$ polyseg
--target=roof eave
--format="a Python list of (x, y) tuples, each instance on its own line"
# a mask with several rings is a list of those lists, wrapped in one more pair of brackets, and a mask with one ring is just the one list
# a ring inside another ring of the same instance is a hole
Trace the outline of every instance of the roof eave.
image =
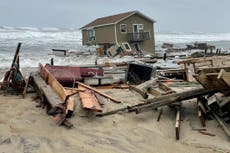
[(80, 28), (80, 30), (93, 29), (94, 28), (106, 26), (113, 25), (117, 23), (110, 23), (108, 24), (103, 24), (94, 26), (84, 27)]

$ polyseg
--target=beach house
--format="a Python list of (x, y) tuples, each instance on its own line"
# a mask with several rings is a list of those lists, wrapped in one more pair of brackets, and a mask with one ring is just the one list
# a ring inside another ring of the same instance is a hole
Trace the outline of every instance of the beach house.
[(145, 54), (154, 54), (155, 50), (154, 27), (154, 20), (138, 11), (130, 11), (132, 12), (127, 12), (110, 16), (102, 17), (103, 18), (98, 18), (91, 22), (80, 28), (82, 32), (82, 41), (83, 45), (101, 45), (105, 51), (112, 47), (121, 47), (124, 51), (129, 52), (141, 52)]

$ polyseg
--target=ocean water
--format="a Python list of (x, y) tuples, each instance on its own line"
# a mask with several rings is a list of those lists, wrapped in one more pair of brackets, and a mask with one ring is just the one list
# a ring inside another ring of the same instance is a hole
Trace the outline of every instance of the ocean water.
[[(21, 67), (37, 67), (39, 63), (46, 64), (44, 63), (49, 63), (51, 58), (55, 58), (54, 59), (55, 64), (66, 65), (72, 65), (87, 64), (94, 63), (96, 56), (90, 56), (86, 57), (76, 56), (60, 57), (52, 55), (52, 49), (64, 49), (76, 51), (82, 51), (95, 50), (95, 46), (90, 47), (82, 46), (82, 40), (81, 31), (78, 29), (70, 29), (48, 28), (20, 27), (5, 27), (3, 25), (0, 29), (0, 68), (5, 68), (10, 66), (18, 43), (19, 42), (23, 43), (20, 52), (20, 61)], [(215, 45), (219, 48), (221, 48), (224, 50), (230, 50), (230, 33), (180, 33), (176, 32), (166, 33), (161, 33), (157, 32), (159, 33), (155, 33), (156, 49), (159, 49), (163, 42), (174, 43), (176, 47), (185, 47), (185, 44), (197, 42), (206, 42), (210, 44)]]

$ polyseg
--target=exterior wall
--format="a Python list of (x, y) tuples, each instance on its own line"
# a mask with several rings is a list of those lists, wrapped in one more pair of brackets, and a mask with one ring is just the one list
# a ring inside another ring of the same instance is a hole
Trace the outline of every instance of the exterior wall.
[(114, 25), (111, 25), (107, 26), (99, 27), (95, 28), (96, 43), (99, 44), (103, 44), (107, 43), (111, 44), (115, 44), (115, 30)]
[(115, 30), (114, 25), (108, 25), (110, 26), (96, 27), (95, 30), (95, 36), (96, 42), (94, 43), (89, 43), (88, 38), (87, 30), (82, 30), (82, 43), (83, 45), (87, 45), (104, 44), (115, 44), (115, 32), (114, 32)]
[[(140, 32), (150, 32), (150, 40), (146, 40), (142, 42), (139, 43), (141, 50), (146, 54), (154, 54), (155, 52), (155, 46), (154, 29), (153, 22), (150, 21), (144, 18), (137, 14), (135, 14), (120, 22), (116, 25), (117, 31), (117, 38), (119, 43), (123, 42), (127, 42), (127, 34), (129, 33), (133, 33), (133, 24), (143, 24), (144, 29)], [(126, 24), (127, 26), (127, 33), (121, 33), (120, 30), (120, 24)], [(134, 43), (130, 43), (130, 45), (132, 48), (132, 50), (135, 50), (134, 45)]]
[(88, 39), (87, 34), (87, 30), (82, 30), (82, 43), (83, 45), (87, 45)]

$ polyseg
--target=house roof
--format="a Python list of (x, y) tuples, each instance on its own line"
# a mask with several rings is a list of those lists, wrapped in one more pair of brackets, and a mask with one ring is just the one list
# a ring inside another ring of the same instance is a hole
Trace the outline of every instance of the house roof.
[(86, 25), (79, 29), (85, 29), (90, 28), (103, 26), (115, 24), (123, 20), (132, 15), (137, 13), (138, 14), (144, 17), (153, 22), (155, 22), (155, 21), (144, 15), (138, 11), (129, 11), (131, 12), (127, 12), (114, 15), (104, 17), (95, 19), (95, 20)]

